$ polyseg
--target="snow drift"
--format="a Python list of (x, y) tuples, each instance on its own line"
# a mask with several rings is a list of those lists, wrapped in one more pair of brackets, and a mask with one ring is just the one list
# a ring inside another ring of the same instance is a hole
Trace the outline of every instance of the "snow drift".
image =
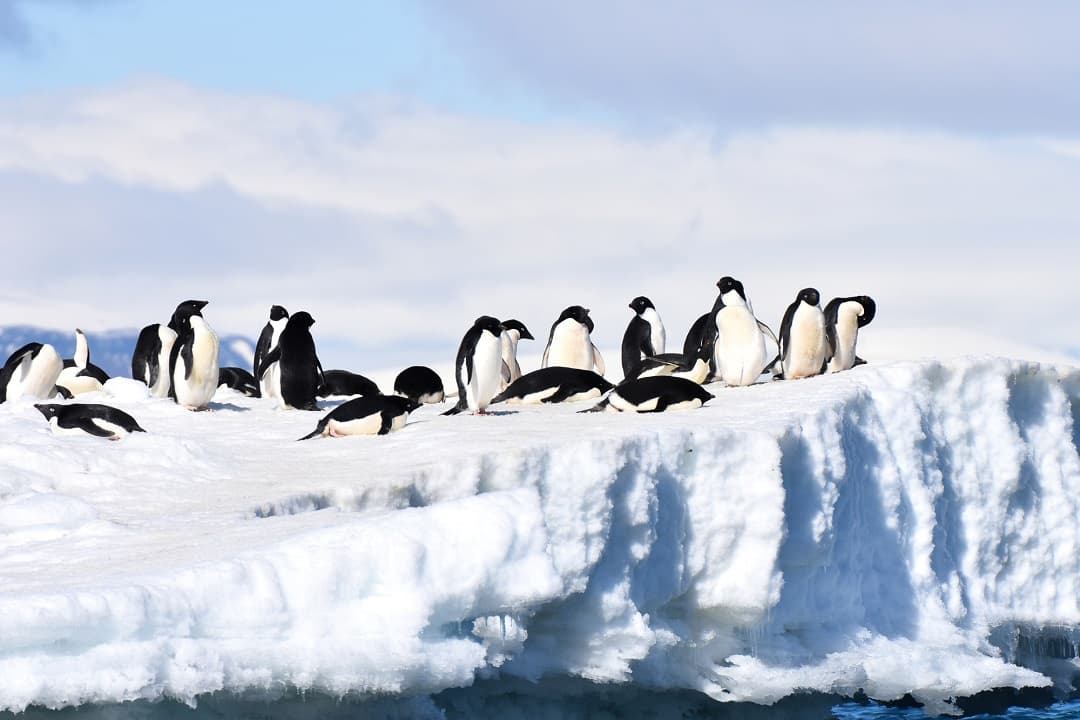
[(934, 710), (949, 710), (948, 700), (991, 688), (1074, 684), (1080, 671), (1080, 459), (1077, 448), (1080, 369), (987, 358), (869, 366), (808, 380), (723, 390), (702, 410), (647, 416), (573, 413), (582, 406), (516, 408), (496, 417), (438, 417), (438, 407), (419, 410), (404, 430), (386, 437), (292, 442), (315, 426), (317, 414), (273, 411), (268, 403), (221, 391), (213, 413), (191, 414), (117, 379), (98, 397), (132, 413), (149, 432), (116, 443), (53, 436), (27, 403), (0, 405), (0, 707), (8, 709), (171, 697), (190, 702), (213, 691), (279, 694), (301, 688), (339, 695), (420, 697), (450, 688), (568, 678), (602, 684), (698, 691), (720, 701), (770, 703), (806, 690), (889, 699), (910, 693)]

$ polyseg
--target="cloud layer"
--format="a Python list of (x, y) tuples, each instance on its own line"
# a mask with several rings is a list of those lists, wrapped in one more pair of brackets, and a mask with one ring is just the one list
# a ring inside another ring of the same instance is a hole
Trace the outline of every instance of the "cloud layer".
[(228, 332), (256, 333), (272, 302), (313, 312), (317, 335), (347, 350), (390, 361), (407, 352), (450, 355), (474, 316), (484, 313), (523, 319), (539, 338), (564, 305), (592, 305), (601, 345), (616, 346), (630, 314), (625, 304), (639, 293), (653, 297), (676, 343), (691, 321), (712, 303), (716, 278), (728, 273), (743, 279), (761, 317), (774, 325), (799, 288), (816, 284), (826, 295), (869, 293), (878, 298), (881, 322), (899, 326), (958, 325), (1044, 345), (1067, 348), (1080, 329), (1071, 310), (1080, 298), (1070, 275), (1078, 257), (1080, 169), (1075, 137), (974, 139), (949, 134), (792, 128), (730, 135), (721, 143), (706, 126), (690, 126), (647, 138), (581, 126), (542, 126), (457, 115), (387, 98), (337, 105), (308, 104), (264, 96), (213, 93), (166, 81), (150, 81), (104, 91), (26, 97), (0, 104), (0, 201), (10, 274), (0, 294), (0, 322), (133, 328), (165, 318), (181, 298), (206, 297), (210, 321)]

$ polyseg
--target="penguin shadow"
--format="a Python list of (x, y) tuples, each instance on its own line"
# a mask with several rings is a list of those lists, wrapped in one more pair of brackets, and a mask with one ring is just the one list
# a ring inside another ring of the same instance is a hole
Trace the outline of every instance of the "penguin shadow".
[(521, 411), (513, 410), (488, 410), (483, 413), (475, 414), (481, 417), (490, 416), (509, 416), (518, 414)]
[(207, 410), (212, 411), (248, 412), (252, 409), (249, 407), (245, 407), (226, 402), (212, 402), (207, 405)]

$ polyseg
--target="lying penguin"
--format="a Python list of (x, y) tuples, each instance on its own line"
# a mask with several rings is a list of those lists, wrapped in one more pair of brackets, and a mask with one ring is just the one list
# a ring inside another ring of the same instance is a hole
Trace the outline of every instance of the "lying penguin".
[(589, 370), (557, 366), (551, 366), (525, 374), (511, 384), (502, 392), (492, 399), (491, 404), (503, 402), (527, 404), (571, 402), (599, 397), (615, 386), (596, 373)]
[(320, 420), (313, 431), (299, 440), (306, 440), (320, 435), (334, 437), (350, 435), (384, 435), (403, 427), (406, 423), (409, 413), (420, 407), (420, 403), (413, 399), (392, 395), (367, 395), (352, 399), (333, 409)]
[(49, 422), (54, 435), (70, 435), (87, 434), (112, 440), (117, 440), (134, 432), (145, 432), (130, 414), (113, 407), (99, 404), (70, 403), (72, 404), (36, 404), (35, 406)]
[(653, 376), (626, 381), (615, 387), (607, 397), (594, 407), (580, 412), (598, 412), (606, 410), (628, 412), (661, 412), (672, 410), (699, 408), (714, 396), (697, 383), (681, 377), (669, 376)]

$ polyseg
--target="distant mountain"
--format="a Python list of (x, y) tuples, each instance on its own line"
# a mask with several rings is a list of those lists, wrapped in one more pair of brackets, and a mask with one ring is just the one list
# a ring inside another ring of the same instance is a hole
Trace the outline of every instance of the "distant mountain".
[[(87, 334), (91, 360), (112, 377), (131, 377), (131, 358), (139, 333), (137, 329), (107, 331)], [(0, 329), (0, 364), (13, 352), (31, 341), (52, 344), (64, 359), (74, 355), (75, 331), (66, 332), (29, 326), (12, 326)], [(251, 339), (238, 335), (222, 335), (219, 362), (221, 366), (237, 366), (250, 370), (254, 351), (254, 343)]]

